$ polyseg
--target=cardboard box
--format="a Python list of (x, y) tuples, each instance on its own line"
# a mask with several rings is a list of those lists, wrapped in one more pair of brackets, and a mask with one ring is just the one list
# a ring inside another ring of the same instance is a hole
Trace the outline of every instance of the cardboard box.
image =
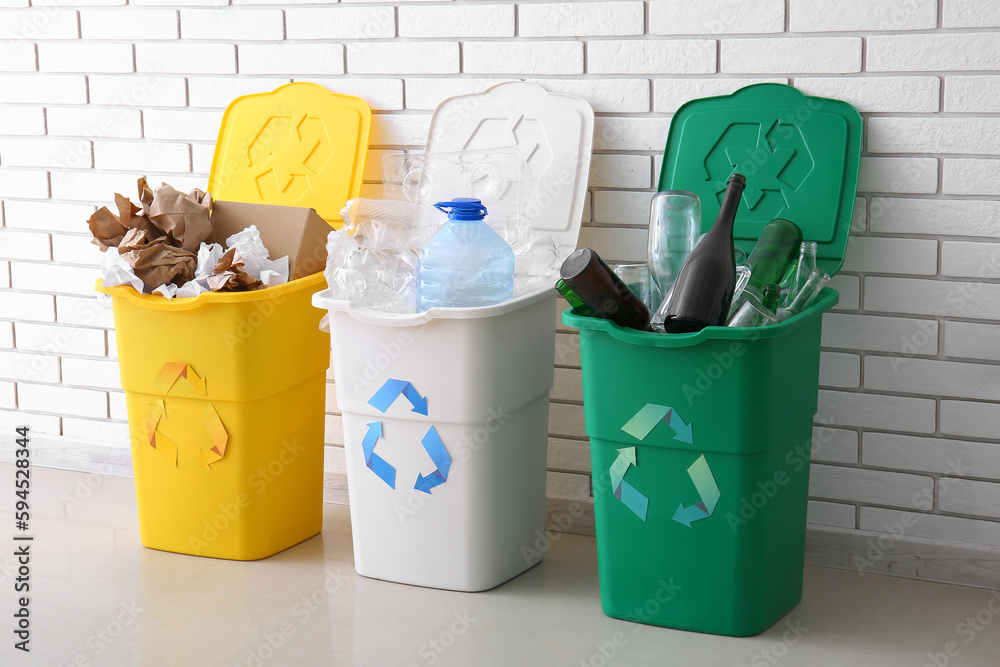
[(225, 247), (226, 238), (255, 224), (272, 260), (288, 255), (290, 269), (289, 280), (295, 280), (324, 270), (327, 256), (326, 249), (327, 236), (333, 229), (312, 208), (226, 201), (214, 201), (211, 212), (212, 232), (206, 242), (220, 244)]

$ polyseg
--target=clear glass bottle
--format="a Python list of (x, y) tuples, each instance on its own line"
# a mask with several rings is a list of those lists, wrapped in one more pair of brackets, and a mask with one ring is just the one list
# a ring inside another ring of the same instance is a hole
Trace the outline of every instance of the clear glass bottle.
[(777, 315), (778, 321), (783, 321), (807, 309), (815, 302), (823, 288), (830, 280), (830, 276), (821, 268), (816, 268), (811, 273), (803, 286), (796, 294), (788, 306), (779, 309)]
[(700, 197), (693, 193), (679, 190), (660, 191), (654, 195), (651, 202), (648, 238), (648, 265), (661, 294), (668, 293), (681, 268), (694, 247), (699, 237), (701, 225)]
[(779, 284), (773, 283), (765, 286), (762, 300), (758, 300), (755, 296), (750, 296), (730, 319), (726, 326), (735, 327), (746, 327), (765, 326), (778, 321), (775, 311), (777, 307), (781, 292)]
[(613, 271), (632, 292), (650, 309), (657, 307), (660, 302), (659, 290), (655, 278), (646, 263), (618, 263), (613, 267)]
[(794, 269), (789, 271), (790, 278), (783, 305), (789, 305), (794, 298), (807, 282), (811, 274), (817, 267), (817, 243), (812, 241), (802, 241), (798, 257), (794, 265)]

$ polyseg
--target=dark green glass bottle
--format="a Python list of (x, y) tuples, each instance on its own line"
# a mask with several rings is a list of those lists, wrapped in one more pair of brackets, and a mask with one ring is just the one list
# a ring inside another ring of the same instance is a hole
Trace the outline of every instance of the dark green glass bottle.
[(555, 285), (556, 290), (562, 295), (576, 314), (583, 316), (594, 316), (597, 314), (560, 278)]
[(733, 174), (729, 179), (718, 217), (714, 225), (697, 244), (681, 268), (669, 296), (663, 326), (666, 333), (684, 333), (697, 332), (707, 326), (725, 326), (736, 284), (736, 272), (733, 239), (734, 220), (747, 179), (741, 174)]
[(764, 289), (767, 285), (780, 282), (791, 264), (797, 258), (802, 240), (802, 233), (798, 226), (786, 219), (777, 218), (767, 224), (748, 258), (747, 263), (751, 270), (751, 275), (740, 301), (752, 295), (762, 302)]

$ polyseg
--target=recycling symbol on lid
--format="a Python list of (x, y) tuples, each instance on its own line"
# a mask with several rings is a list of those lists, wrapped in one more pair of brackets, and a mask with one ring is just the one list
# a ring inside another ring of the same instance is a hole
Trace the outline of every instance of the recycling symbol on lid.
[(255, 169), (254, 181), (263, 202), (293, 204), (301, 200), (316, 184), (317, 179), (333, 156), (332, 142), (323, 119), (302, 112), (291, 115), (271, 116), (247, 148), (248, 165)]
[(750, 211), (762, 206), (761, 214), (768, 219), (779, 217), (784, 210), (790, 207), (792, 193), (797, 192), (816, 165), (799, 127), (776, 118), (770, 123), (735, 123), (728, 126), (704, 161), (706, 175), (720, 197), (726, 191), (728, 177), (736, 171), (748, 177), (743, 199)]
[[(423, 437), (421, 443), (437, 469), (427, 475), (419, 474), (413, 488), (430, 495), (432, 488), (447, 482), (452, 460), (437, 431), (436, 427), (432, 425)], [(401, 394), (412, 404), (412, 412), (427, 416), (427, 398), (420, 395), (411, 382), (389, 378), (367, 402), (380, 412), (385, 413)], [(366, 466), (391, 488), (395, 489), (396, 469), (374, 451), (378, 440), (384, 437), (384, 427), (382, 421), (375, 421), (367, 424), (368, 429), (362, 441), (362, 447)]]

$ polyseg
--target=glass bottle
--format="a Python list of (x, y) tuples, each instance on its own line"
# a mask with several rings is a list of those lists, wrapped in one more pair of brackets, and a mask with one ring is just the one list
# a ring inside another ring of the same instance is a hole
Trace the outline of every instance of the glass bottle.
[(593, 250), (588, 248), (581, 248), (572, 253), (564, 262), (560, 270), (561, 280), (599, 317), (609, 319), (622, 327), (648, 331), (651, 315), (644, 303), (634, 295)]
[(654, 308), (660, 304), (659, 290), (655, 278), (651, 272), (647, 263), (618, 263), (613, 268), (614, 272), (630, 290), (636, 296), (650, 309)]
[(817, 267), (817, 243), (812, 241), (803, 241), (800, 246), (799, 254), (793, 269), (789, 270), (790, 278), (788, 286), (788, 290), (785, 296), (785, 305), (789, 304), (806, 283), (812, 273)]
[(670, 293), (663, 324), (665, 333), (687, 333), (699, 331), (707, 326), (725, 326), (736, 284), (737, 277), (733, 244), (733, 229), (736, 214), (746, 182), (743, 174), (733, 174), (728, 181), (727, 188), (716, 222), (692, 251), (679, 273)]
[(596, 314), (560, 277), (555, 284), (555, 288), (566, 300), (572, 309), (574, 313), (583, 316), (596, 316)]
[(773, 283), (765, 286), (761, 301), (754, 296), (750, 296), (730, 319), (726, 326), (733, 327), (746, 327), (765, 326), (779, 321), (775, 313), (781, 293), (780, 285)]
[(678, 190), (656, 192), (651, 202), (648, 238), (648, 265), (661, 294), (668, 292), (699, 237), (701, 225), (700, 199), (695, 193)]
[(730, 312), (734, 314), (746, 299), (753, 295), (760, 302), (763, 298), (763, 290), (766, 285), (773, 283), (780, 283), (798, 251), (803, 236), (797, 225), (786, 219), (776, 218), (766, 225), (746, 262), (752, 271), (746, 286), (739, 298), (735, 300)]
[(797, 292), (789, 305), (778, 310), (778, 321), (783, 321), (809, 308), (815, 301), (824, 287), (830, 280), (830, 276), (821, 268), (816, 268), (811, 273), (802, 288)]

